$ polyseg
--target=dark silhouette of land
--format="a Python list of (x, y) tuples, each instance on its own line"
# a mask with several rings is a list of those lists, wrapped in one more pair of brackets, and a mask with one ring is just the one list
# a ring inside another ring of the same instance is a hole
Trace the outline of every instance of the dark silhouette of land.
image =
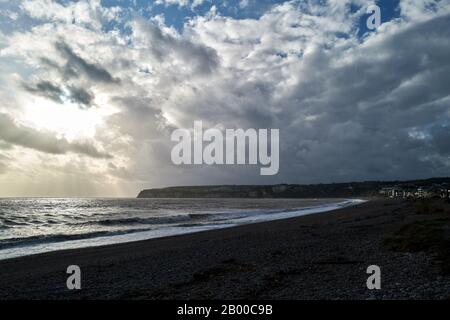
[(341, 183), (319, 184), (304, 185), (292, 184), (266, 185), (229, 185), (207, 186), (183, 186), (144, 190), (139, 193), (138, 198), (337, 198), (360, 197), (372, 197), (380, 195), (380, 190), (384, 188), (395, 187), (405, 187), (409, 188), (428, 187), (435, 185), (446, 185), (450, 186), (450, 178), (446, 177), (442, 178), (434, 178), (421, 180), (401, 181), (374, 181)]

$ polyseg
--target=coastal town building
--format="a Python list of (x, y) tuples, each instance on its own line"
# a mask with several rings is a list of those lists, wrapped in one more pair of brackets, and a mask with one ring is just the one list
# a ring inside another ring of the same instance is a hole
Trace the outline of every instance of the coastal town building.
[(417, 199), (428, 199), (435, 198), (450, 199), (450, 184), (432, 184), (434, 185), (424, 186), (401, 185), (390, 187), (385, 187), (380, 190), (379, 194), (385, 197), (394, 198)]

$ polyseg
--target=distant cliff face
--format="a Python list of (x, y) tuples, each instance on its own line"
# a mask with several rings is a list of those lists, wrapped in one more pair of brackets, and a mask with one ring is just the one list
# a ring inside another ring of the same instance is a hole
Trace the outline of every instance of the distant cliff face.
[(254, 198), (275, 197), (278, 192), (277, 188), (270, 186), (193, 186), (191, 187), (174, 187), (159, 189), (144, 190), (139, 194), (138, 198)]
[(404, 185), (412, 185), (427, 186), (436, 183), (450, 183), (450, 178), (433, 178), (433, 179), (409, 181), (402, 182), (396, 181), (385, 182), (381, 181), (341, 183), (306, 185), (288, 184), (274, 185), (234, 185), (212, 186), (196, 186), (174, 187), (144, 190), (139, 193), (138, 198), (335, 198), (358, 197), (367, 197), (378, 196), (380, 190), (384, 187), (388, 187)]
[(311, 185), (307, 186), (299, 185), (284, 185), (262, 186), (212, 186), (190, 187), (173, 187), (169, 188), (144, 190), (139, 194), (138, 198), (302, 198), (325, 197), (341, 197), (364, 196), (374, 196), (377, 192), (377, 188), (369, 186), (362, 187), (355, 187), (349, 184), (340, 185)]
[(255, 186), (202, 186), (172, 187), (168, 188), (143, 190), (138, 196), (138, 198), (300, 198), (331, 197), (375, 196), (378, 192), (378, 184), (359, 183), (355, 184), (338, 184), (316, 185), (277, 185)]

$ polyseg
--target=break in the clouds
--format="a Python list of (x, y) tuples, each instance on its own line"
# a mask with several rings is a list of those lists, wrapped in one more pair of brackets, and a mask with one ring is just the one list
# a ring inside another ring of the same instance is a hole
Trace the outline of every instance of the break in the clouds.
[[(450, 0), (364, 1), (360, 0), (242, 1), (159, 1), (142, 6), (132, 1), (87, 1), (23, 0), (0, 4), (0, 195), (134, 195), (142, 188), (172, 185), (281, 183), (307, 183), (379, 179), (405, 179), (448, 175), (450, 168)], [(170, 159), (171, 148), (170, 133), (177, 128), (191, 128), (195, 120), (201, 120), (205, 127), (230, 128), (280, 128), (280, 170), (277, 176), (260, 177), (258, 166), (174, 166)], [(374, 3), (381, 7), (382, 24), (375, 32), (366, 29), (366, 6)]]

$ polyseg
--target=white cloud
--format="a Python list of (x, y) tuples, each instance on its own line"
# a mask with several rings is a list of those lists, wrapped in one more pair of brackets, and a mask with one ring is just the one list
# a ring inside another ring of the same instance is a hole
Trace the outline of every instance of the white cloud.
[(83, 0), (74, 2), (64, 5), (58, 2), (51, 0), (26, 0), (21, 3), (21, 7), (26, 14), (33, 18), (45, 21), (61, 22), (66, 23), (76, 23), (97, 29), (101, 28), (103, 22), (115, 19), (120, 11), (119, 7), (106, 8), (102, 7), (100, 0)]
[(188, 6), (190, 2), (190, 0), (158, 0), (154, 2), (157, 4), (162, 4), (168, 6), (172, 5), (176, 5), (181, 7)]
[(155, 3), (156, 5), (173, 6), (184, 7), (188, 7), (192, 10), (194, 10), (198, 7), (200, 6), (207, 1), (212, 1), (210, 0), (156, 0)]

